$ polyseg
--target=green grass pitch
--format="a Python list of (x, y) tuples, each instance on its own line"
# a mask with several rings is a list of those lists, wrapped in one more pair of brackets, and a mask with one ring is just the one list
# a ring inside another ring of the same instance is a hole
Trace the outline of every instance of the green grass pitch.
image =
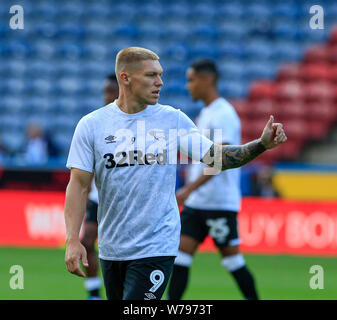
[[(87, 298), (82, 279), (67, 272), (64, 263), (64, 249), (41, 249), (9, 248), (0, 248), (0, 300), (16, 299), (49, 300), (64, 300), (71, 299), (80, 300)], [(255, 278), (258, 290), (261, 299), (277, 300), (290, 299), (308, 299), (312, 300), (325, 299), (337, 299), (337, 258), (309, 257), (262, 255), (256, 255), (246, 254), (245, 259)], [(183, 299), (212, 300), (242, 299), (241, 295), (229, 273), (220, 265), (220, 257), (213, 253), (198, 253), (195, 257), (190, 275), (190, 283)], [(18, 289), (14, 290), (10, 288), (10, 280), (13, 275), (9, 272), (12, 265), (19, 265), (23, 267), (24, 273), (24, 289)], [(310, 279), (315, 275), (309, 273), (310, 267), (314, 265), (319, 265), (323, 267), (324, 273), (324, 289), (310, 289)]]

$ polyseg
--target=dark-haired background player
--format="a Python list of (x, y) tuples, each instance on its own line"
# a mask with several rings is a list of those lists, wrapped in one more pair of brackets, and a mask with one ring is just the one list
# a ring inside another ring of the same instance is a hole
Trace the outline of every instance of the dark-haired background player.
[[(239, 250), (240, 240), (238, 230), (237, 214), (240, 209), (241, 196), (240, 187), (240, 168), (227, 170), (215, 175), (204, 175), (205, 165), (190, 165), (187, 177), (187, 184), (176, 193), (178, 204), (185, 205), (181, 215), (182, 228), (178, 255), (175, 262), (169, 289), (169, 299), (174, 300), (181, 299), (188, 283), (189, 268), (192, 264), (194, 254), (207, 235), (212, 237), (222, 256), (221, 264), (231, 273), (239, 287), (245, 299), (258, 299), (253, 277), (246, 265), (244, 258)], [(195, 61), (187, 71), (187, 87), (193, 100), (202, 100), (205, 105), (198, 116), (196, 125), (207, 137), (218, 144), (227, 145), (241, 145), (241, 127), (240, 120), (233, 106), (218, 94), (217, 85), (219, 74), (216, 64), (210, 59)]]
[[(89, 267), (85, 267), (86, 278), (84, 282), (85, 288), (88, 292), (89, 300), (93, 300), (100, 299), (101, 278), (98, 274), (98, 266), (99, 264), (95, 246), (98, 230), (97, 232), (98, 225), (97, 220), (98, 198), (98, 192), (93, 178), (91, 185), (91, 188), (88, 197), (84, 227), (84, 234), (81, 240), (81, 242), (84, 246), (86, 248)], [(115, 74), (107, 76), (104, 88), (104, 97), (105, 105), (111, 103), (118, 98), (118, 91), (119, 93), (118, 83)]]

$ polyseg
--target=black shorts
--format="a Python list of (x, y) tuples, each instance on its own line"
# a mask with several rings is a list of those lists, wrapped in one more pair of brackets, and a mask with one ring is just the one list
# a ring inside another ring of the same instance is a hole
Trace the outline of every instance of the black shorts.
[(88, 222), (93, 222), (97, 224), (97, 216), (98, 204), (95, 202), (91, 200), (88, 200), (86, 210), (86, 214), (85, 221)]
[(175, 257), (171, 256), (161, 256), (125, 261), (112, 261), (100, 259), (102, 271), (107, 297), (110, 300), (160, 300), (167, 285), (170, 275), (172, 271)]
[(200, 242), (203, 242), (206, 236), (210, 235), (217, 247), (232, 246), (238, 245), (240, 242), (238, 231), (237, 212), (231, 211), (198, 210), (185, 206), (181, 213), (181, 234), (190, 236)]

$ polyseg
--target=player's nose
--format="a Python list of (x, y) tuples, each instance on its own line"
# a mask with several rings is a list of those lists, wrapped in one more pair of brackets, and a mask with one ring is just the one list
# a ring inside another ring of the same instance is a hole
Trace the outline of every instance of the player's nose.
[(163, 86), (164, 83), (163, 82), (161, 77), (159, 75), (156, 80), (155, 85), (159, 87)]

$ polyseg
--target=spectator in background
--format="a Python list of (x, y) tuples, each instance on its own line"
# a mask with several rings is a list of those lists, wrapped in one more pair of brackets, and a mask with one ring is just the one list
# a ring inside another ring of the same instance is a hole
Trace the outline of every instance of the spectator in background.
[(48, 145), (40, 127), (35, 124), (30, 124), (27, 129), (27, 141), (25, 151), (25, 157), (26, 161), (30, 164), (42, 164), (48, 162)]
[(274, 197), (279, 197), (279, 196), (278, 192), (274, 189), (272, 182), (272, 170), (270, 166), (265, 165), (260, 168), (260, 169), (257, 174), (253, 176), (252, 187), (252, 194), (253, 196), (257, 196), (269, 198)]

